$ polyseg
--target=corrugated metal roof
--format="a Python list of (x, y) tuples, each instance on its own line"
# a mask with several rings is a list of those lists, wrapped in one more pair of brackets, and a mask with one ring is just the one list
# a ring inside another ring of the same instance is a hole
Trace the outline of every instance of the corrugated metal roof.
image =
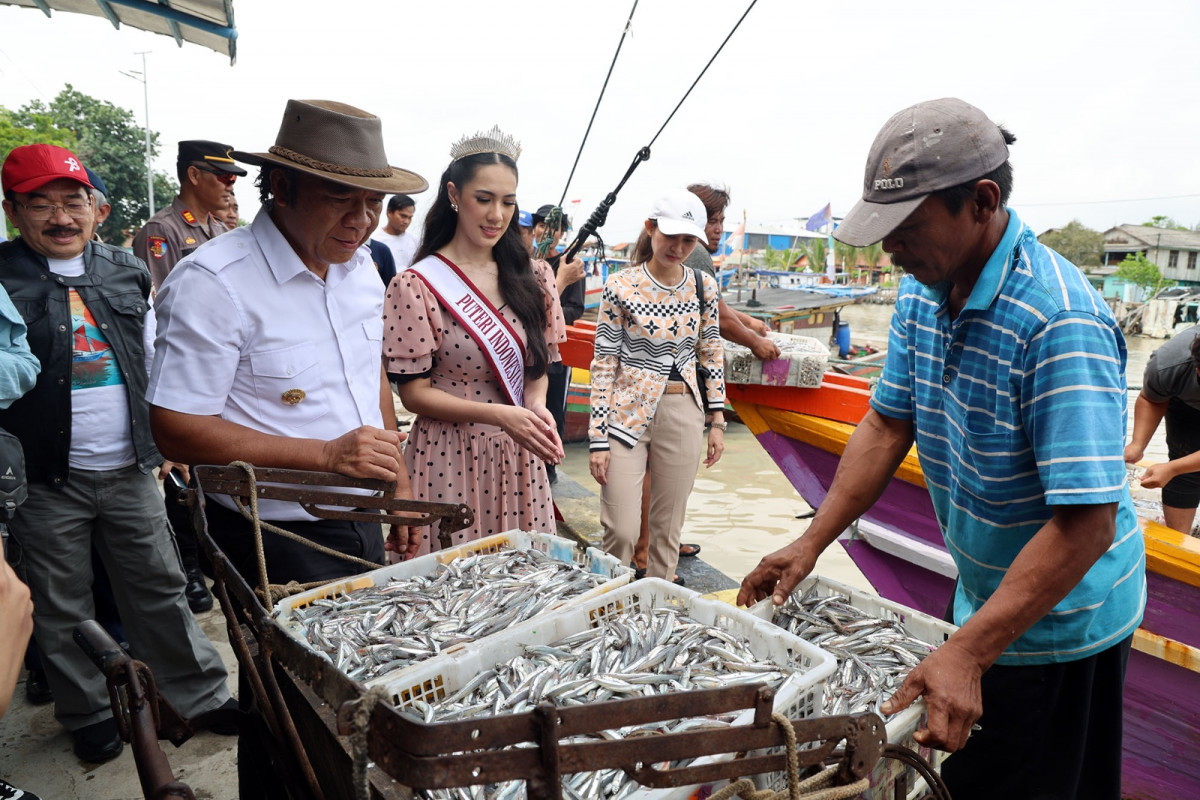
[(1120, 225), (1105, 232), (1105, 249), (1110, 251), (1119, 250), (1128, 250), (1130, 244), (1136, 243), (1148, 248), (1171, 249), (1186, 249), (1193, 250), (1200, 249), (1200, 233), (1183, 230), (1177, 230), (1135, 225)]
[(13, 5), (42, 11), (48, 17), (55, 11), (86, 14), (106, 18), (116, 29), (123, 25), (171, 37), (180, 47), (185, 41), (228, 55), (232, 64), (235, 60), (237, 31), (234, 25), (233, 0), (0, 0), (0, 4)]

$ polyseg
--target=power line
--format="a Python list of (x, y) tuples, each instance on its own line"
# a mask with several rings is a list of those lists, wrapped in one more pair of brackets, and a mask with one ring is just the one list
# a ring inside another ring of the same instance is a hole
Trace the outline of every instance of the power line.
[(1156, 197), (1121, 199), (1097, 200), (1066, 202), (1030, 203), (1023, 202), (1018, 205), (1022, 208), (1056, 206), (1081, 205), (1111, 204), (1156, 201), (1179, 199), (1198, 198), (1200, 194), (1185, 194), (1183, 195), (1161, 196)]

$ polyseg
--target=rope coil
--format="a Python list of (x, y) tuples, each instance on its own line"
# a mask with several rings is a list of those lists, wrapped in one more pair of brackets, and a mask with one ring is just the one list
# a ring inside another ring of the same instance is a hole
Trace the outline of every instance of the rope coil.
[(735, 797), (740, 797), (744, 800), (843, 800), (854, 797), (869, 789), (869, 779), (865, 777), (854, 783), (841, 786), (832, 786), (838, 772), (838, 765), (830, 766), (819, 773), (803, 780), (799, 778), (799, 760), (797, 752), (798, 745), (795, 732), (790, 720), (781, 712), (773, 712), (772, 719), (781, 730), (786, 740), (787, 774), (787, 788), (783, 790), (758, 790), (749, 778), (741, 778), (711, 795), (710, 800), (730, 800)]
[(232, 496), (234, 504), (243, 517), (252, 524), (257, 561), (259, 584), (255, 591), (268, 608), (273, 607), (276, 602), (297, 593), (324, 585), (329, 581), (318, 581), (304, 584), (293, 581), (286, 584), (271, 584), (268, 579), (262, 533), (264, 529), (295, 542), (303, 544), (322, 554), (339, 558), (372, 569), (380, 568), (380, 564), (338, 551), (310, 540), (300, 535), (261, 520), (258, 510), (257, 481), (253, 465), (244, 461), (234, 461), (229, 464), (246, 472), (249, 486), (249, 510), (239, 496)]

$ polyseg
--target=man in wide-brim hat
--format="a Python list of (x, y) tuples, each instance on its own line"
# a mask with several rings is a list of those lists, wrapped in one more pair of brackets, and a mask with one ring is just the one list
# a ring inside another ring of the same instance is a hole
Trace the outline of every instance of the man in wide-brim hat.
[[(252, 223), (211, 241), (176, 266), (157, 293), (158, 338), (149, 394), (154, 438), (173, 459), (188, 464), (247, 461), (257, 466), (335, 472), (355, 477), (398, 481), (397, 497), (411, 497), (391, 393), (381, 366), (383, 288), (364, 242), (377, 225), (386, 194), (422, 192), (428, 185), (419, 175), (388, 165), (379, 117), (339, 102), (289, 100), (274, 146), (264, 153), (233, 152), (234, 159), (261, 167), (257, 182), (263, 206)], [(384, 562), (384, 541), (379, 524), (314, 518), (294, 503), (260, 501), (259, 517), (360, 560), (350, 562), (267, 532), (263, 536), (270, 582), (331, 580)], [(251, 528), (225, 496), (216, 496), (206, 509), (209, 531), (242, 574), (252, 579), (259, 575)]]
[[(386, 194), (421, 192), (428, 186), (419, 175), (388, 165), (379, 117), (338, 102), (289, 100), (273, 147), (262, 153), (233, 152), (234, 159), (261, 167), (257, 180), (262, 206), (252, 223), (211, 240), (173, 268), (156, 297), (158, 332), (149, 396), (154, 438), (173, 460), (190, 464), (223, 464), (242, 459), (257, 466), (335, 472), (354, 477), (397, 481), (396, 497), (412, 498), (391, 393), (381, 366), (383, 289), (365, 242), (377, 224)], [(384, 540), (380, 524), (315, 518), (293, 503), (261, 500), (259, 518), (357, 560), (339, 559), (263, 529), (263, 549), (269, 582), (325, 582), (384, 563)], [(255, 584), (259, 573), (252, 526), (235, 510), (227, 496), (213, 495), (205, 510), (209, 533), (242, 574)], [(242, 731), (238, 764), (244, 796), (266, 795), (262, 776), (272, 770), (257, 735)], [(407, 545), (408, 529), (392, 531), (401, 546)], [(243, 681), (240, 701), (247, 707), (249, 694)]]

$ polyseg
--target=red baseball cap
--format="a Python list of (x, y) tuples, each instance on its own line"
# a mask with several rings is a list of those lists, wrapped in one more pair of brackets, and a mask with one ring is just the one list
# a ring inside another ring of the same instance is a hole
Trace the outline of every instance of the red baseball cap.
[(79, 159), (70, 151), (61, 147), (43, 144), (15, 147), (6, 158), (0, 171), (0, 182), (5, 193), (10, 191), (20, 193), (33, 191), (54, 180), (64, 178), (74, 180), (89, 188), (93, 188)]

